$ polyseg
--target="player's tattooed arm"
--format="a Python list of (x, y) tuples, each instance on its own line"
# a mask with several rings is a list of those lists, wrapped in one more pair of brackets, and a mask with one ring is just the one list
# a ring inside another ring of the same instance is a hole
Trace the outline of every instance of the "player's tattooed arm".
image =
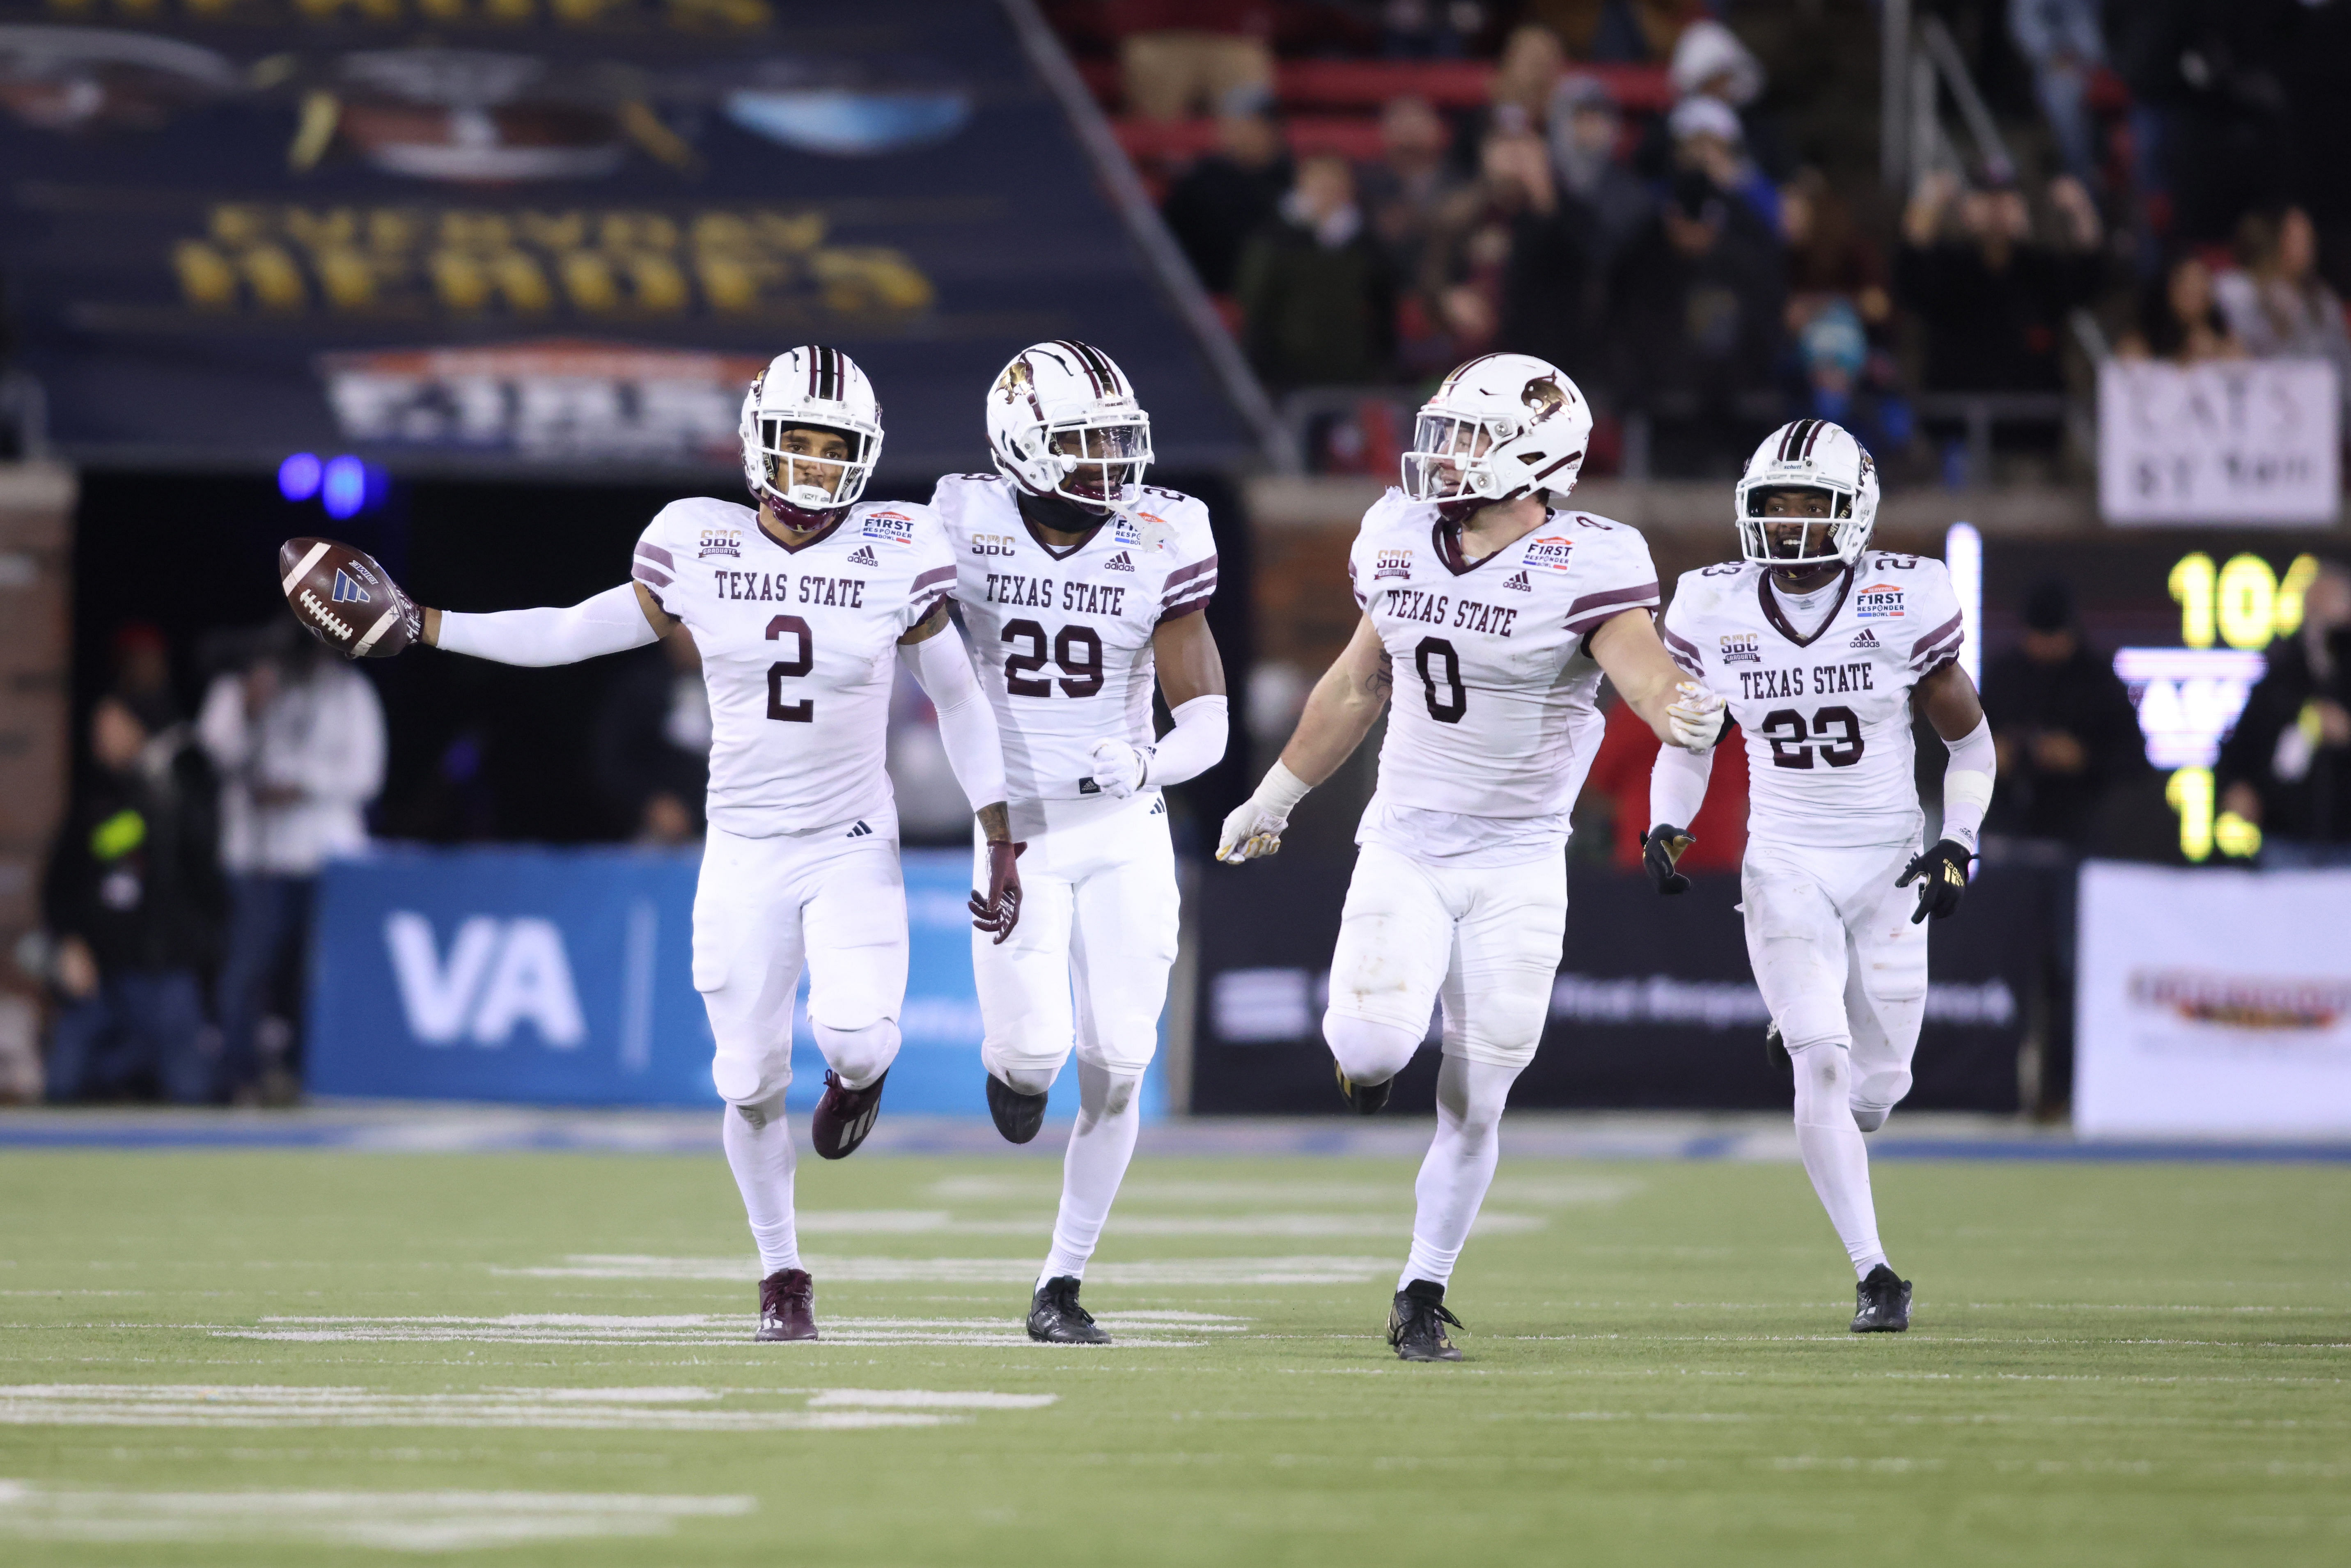
[(925, 642), (951, 623), (946, 601), (942, 599), (924, 620), (900, 637), (897, 642), (903, 646), (912, 646)]
[(1371, 618), (1364, 616), (1345, 648), (1311, 691), (1291, 737), (1280, 756), (1282, 765), (1308, 787), (1322, 783), (1354, 752), (1386, 707), (1395, 685), (1390, 662)]
[(1647, 610), (1630, 610), (1615, 615), (1593, 631), (1587, 641), (1591, 654), (1635, 712), (1649, 725), (1663, 744), (1694, 751), (1708, 750), (1720, 733), (1725, 711), (1723, 699), (1690, 679), (1667, 653)]

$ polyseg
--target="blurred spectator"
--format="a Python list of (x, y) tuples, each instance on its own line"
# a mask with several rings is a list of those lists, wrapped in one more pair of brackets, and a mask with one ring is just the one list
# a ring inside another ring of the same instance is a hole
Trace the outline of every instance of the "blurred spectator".
[(1612, 274), (1608, 292), (1615, 382), (1630, 406), (1652, 417), (1660, 464), (1672, 472), (1712, 476), (1743, 458), (1758, 424), (1768, 427), (1775, 414), (1759, 404), (1771, 392), (1783, 316), (1784, 264), (1775, 237), (1744, 204), (1725, 195), (1705, 174), (1694, 169), (1678, 175), (1670, 197), (1622, 254)]
[(1598, 62), (1642, 64), (1668, 56), (1691, 8), (1687, 0), (1530, 0), (1524, 14), (1531, 20), (1541, 22), (1555, 32), (1576, 58)]
[[(1609, 801), (1612, 822), (1612, 860), (1620, 870), (1637, 872), (1642, 867), (1644, 838), (1648, 825), (1651, 773), (1661, 745), (1654, 731), (1626, 703), (1617, 699), (1606, 710), (1604, 730), (1589, 775), (1587, 800), (1594, 793)], [(1695, 841), (1677, 864), (1685, 872), (1736, 872), (1741, 866), (1747, 834), (1749, 782), (1744, 746), (1733, 733), (1716, 749), (1704, 804), (1687, 827)]]
[(1902, 303), (1921, 316), (1926, 331), (1925, 387), (1951, 392), (2052, 392), (2063, 390), (2059, 349), (2067, 314), (2096, 293), (2103, 277), (2102, 228), (2095, 207), (2079, 182), (2062, 176), (2051, 182), (2047, 194), (2062, 223), (2062, 243), (2045, 244), (2034, 239), (2025, 197), (2011, 185), (1961, 189), (1955, 177), (1939, 170), (1922, 178), (1906, 211), (1896, 269), (1896, 292)]
[(2262, 830), (2262, 864), (2284, 867), (2351, 865), (2351, 567), (2329, 560), (2305, 592), (2303, 623), (2297, 634), (2272, 644), (2263, 678), (2255, 685), (2219, 758), (2214, 773), (2220, 808)]
[(1557, 33), (1539, 23), (1526, 23), (1512, 29), (1503, 47), (1489, 89), (1490, 104), (1485, 129), (1542, 134), (1554, 88), (1568, 67), (1566, 52)]
[(1148, 119), (1172, 121), (1220, 104), (1238, 89), (1270, 92), (1275, 76), (1271, 43), (1275, 7), (1267, 0), (1110, 0), (1111, 26), (1119, 35), (1126, 105), (1132, 112)]
[(1595, 273), (1600, 276), (1647, 218), (1655, 204), (1649, 191), (1617, 155), (1624, 128), (1618, 104), (1604, 82), (1591, 75), (1573, 74), (1562, 79), (1553, 93), (1549, 117), (1549, 149), (1561, 190), (1588, 210), (1593, 226), (1590, 246)]
[(2153, 358), (2184, 366), (2243, 357), (2245, 350), (2231, 330), (2217, 303), (2212, 273), (2199, 256), (2189, 255), (2176, 259), (2157, 285), (2143, 290), (2135, 325), (2116, 341), (2116, 356), (2134, 359)]
[(1311, 385), (1359, 385), (1385, 380), (1394, 359), (1395, 286), (1384, 255), (1369, 232), (1354, 196), (1353, 168), (1344, 157), (1322, 153), (1301, 162), (1295, 188), (1280, 201), (1279, 214), (1251, 239), (1242, 256), (1236, 290), (1243, 314), (1245, 350), (1269, 387), (1284, 390)]
[(114, 692), (122, 696), (159, 699), (177, 710), (168, 643), (162, 631), (152, 623), (135, 621), (118, 627), (113, 642)]
[(2194, 244), (2225, 241), (2243, 211), (2274, 200), (2293, 163), (2286, 92), (2275, 68), (2294, 26), (2293, 13), (2311, 7), (2228, 0), (2130, 0), (2106, 5), (2102, 13), (2108, 57), (2131, 94), (2135, 176), (2143, 200), (2153, 198), (2161, 214), (2150, 214), (2149, 238), (2168, 228), (2173, 243)]
[(1718, 189), (1744, 202), (1768, 227), (1777, 232), (1781, 221), (1779, 191), (1743, 153), (1743, 131), (1737, 115), (1713, 97), (1697, 96), (1679, 102), (1667, 119), (1675, 171), (1696, 170), (1704, 173)]
[(1882, 254), (1853, 220), (1850, 209), (1817, 167), (1800, 170), (1780, 196), (1781, 231), (1788, 249), (1791, 329), (1801, 328), (1798, 313), (1805, 314), (1834, 297), (1846, 300), (1872, 334), (1886, 329), (1893, 310)]
[(2277, 214), (2251, 214), (2240, 224), (2235, 254), (2242, 270), (2225, 273), (2213, 281), (2215, 298), (2232, 333), (2252, 356), (2324, 359), (2335, 365), (2343, 396), (2351, 401), (2351, 334), (2347, 334), (2343, 302), (2317, 274), (2317, 234), (2307, 213), (2296, 206)]
[(1911, 433), (1908, 403), (1900, 394), (1895, 361), (1881, 340), (1890, 323), (1892, 307), (1881, 256), (1852, 221), (1849, 210), (1819, 170), (1806, 167), (1782, 193), (1782, 228), (1788, 248), (1787, 329), (1797, 348), (1804, 406), (1811, 414), (1852, 428), (1866, 449), (1882, 454), (1907, 445)]
[[(290, 1057), (311, 903), (319, 871), (328, 859), (359, 852), (369, 841), (361, 810), (381, 789), (386, 743), (382, 708), (369, 680), (287, 621), (265, 632), (242, 665), (214, 679), (198, 722), (201, 740), (221, 775), (222, 863), (229, 877), (230, 910), (227, 947), (215, 997), (223, 1030), (225, 1087), (233, 1098), (250, 1098), (262, 1089), (266, 1067), (271, 1098), (293, 1092), (279, 1057)], [(274, 1019), (272, 1046), (264, 1049), (264, 1020)]]
[(1361, 200), (1395, 277), (1418, 277), (1424, 264), (1424, 252), (1446, 201), (1462, 185), (1447, 157), (1449, 133), (1446, 123), (1426, 99), (1407, 96), (1388, 100), (1381, 116), (1382, 160), (1364, 166), (1356, 173)]
[(629, 655), (623, 671), (609, 690), (596, 732), (596, 759), (599, 786), (635, 842), (674, 846), (702, 838), (712, 724), (698, 650), (690, 632), (680, 627), (663, 639), (658, 648)]
[(1683, 29), (1675, 43), (1667, 77), (1683, 104), (1698, 98), (1719, 102), (1731, 111), (1740, 125), (1736, 142), (1744, 146), (1771, 181), (1784, 180), (1792, 172), (1793, 162), (1773, 122), (1758, 110), (1766, 79), (1761, 62), (1727, 26), (1711, 18), (1699, 18)]
[(2093, 73), (2105, 60), (2104, 40), (2100, 28), (2099, 0), (2008, 0), (2010, 37), (2033, 73), (2037, 97), (2052, 131), (2065, 172), (2086, 184), (2095, 183), (2097, 168), (2094, 126), (2085, 98)]
[(1593, 227), (1588, 214), (1571, 199), (1562, 197), (1552, 174), (1543, 141), (1532, 134), (1495, 131), (1481, 149), (1480, 179), (1449, 203), (1421, 281), (1424, 293), (1450, 333), (1454, 360), (1488, 349), (1536, 354), (1573, 372), (1584, 357), (1584, 312), (1588, 270), (1585, 239)]
[(49, 1098), (67, 1103), (152, 1089), (179, 1103), (204, 1103), (214, 1096), (214, 1063), (204, 1051), (201, 977), (220, 913), (219, 877), (208, 771), (166, 703), (149, 695), (105, 696), (91, 713), (89, 738), (92, 765), (50, 852), (44, 886), (45, 916), (50, 945), (49, 977), (63, 1005), (53, 1031), (47, 1078)]
[(1386, 58), (1458, 58), (1471, 52), (1489, 22), (1489, 8), (1474, 0), (1378, 0), (1379, 52)]
[(1983, 705), (1992, 723), (1998, 756), (1998, 783), (1988, 831), (2030, 840), (2054, 841), (2077, 852), (2087, 845), (2099, 806), (2116, 784), (2142, 776), (2147, 766), (2136, 711), (2108, 657), (2088, 646), (2081, 637), (2071, 588), (2060, 580), (2034, 586), (2024, 601), (2022, 644), (1993, 661), (1983, 685)]
[(1225, 296), (1233, 292), (1242, 249), (1251, 235), (1271, 218), (1292, 179), (1292, 170), (1270, 92), (1247, 87), (1224, 97), (1217, 120), (1219, 152), (1204, 156), (1171, 185), (1162, 212), (1207, 291)]

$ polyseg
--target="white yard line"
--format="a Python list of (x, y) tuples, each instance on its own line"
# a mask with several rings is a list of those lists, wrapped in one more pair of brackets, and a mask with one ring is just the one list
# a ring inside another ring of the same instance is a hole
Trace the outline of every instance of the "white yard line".
[[(1395, 1257), (1289, 1256), (1094, 1263), (1088, 1269), (1088, 1282), (1120, 1287), (1355, 1284), (1391, 1275), (1398, 1265)], [(805, 1261), (821, 1286), (838, 1283), (1029, 1284), (1037, 1277), (1036, 1257), (925, 1259), (809, 1257)], [(535, 1279), (704, 1281), (751, 1285), (759, 1275), (754, 1256), (699, 1257), (587, 1254), (567, 1256), (559, 1265), (489, 1268), (492, 1274)]]

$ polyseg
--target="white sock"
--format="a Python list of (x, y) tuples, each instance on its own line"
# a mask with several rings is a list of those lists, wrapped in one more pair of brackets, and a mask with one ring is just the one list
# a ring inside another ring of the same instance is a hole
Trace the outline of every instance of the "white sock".
[(1848, 1102), (1849, 1049), (1843, 1040), (1823, 1040), (1793, 1051), (1796, 1131), (1802, 1161), (1813, 1186), (1849, 1255), (1858, 1280), (1886, 1260), (1878, 1239), (1865, 1140)]
[(1416, 1279), (1447, 1284), (1493, 1178), (1499, 1158), (1499, 1123), (1509, 1090), (1520, 1070), (1480, 1063), (1448, 1055), (1442, 1060), (1437, 1084), (1437, 1130), (1416, 1182), (1416, 1212), (1407, 1262), (1397, 1286), (1400, 1291)]
[(1079, 1060), (1081, 1106), (1065, 1157), (1064, 1184), (1050, 1249), (1038, 1283), (1061, 1276), (1082, 1277), (1134, 1153), (1139, 1131), (1139, 1074), (1117, 1074)]
[(784, 1115), (784, 1098), (779, 1092), (772, 1100), (756, 1107), (727, 1106), (723, 1113), (722, 1144), (743, 1200), (761, 1260), (762, 1279), (783, 1270), (802, 1268), (797, 1242), (793, 1193), (796, 1153)]

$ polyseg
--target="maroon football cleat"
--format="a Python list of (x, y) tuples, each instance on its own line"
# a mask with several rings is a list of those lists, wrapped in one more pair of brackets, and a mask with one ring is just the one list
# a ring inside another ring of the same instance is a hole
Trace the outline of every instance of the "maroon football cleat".
[(859, 1147), (870, 1133), (876, 1119), (887, 1071), (863, 1089), (852, 1090), (843, 1085), (835, 1072), (828, 1067), (824, 1076), (825, 1089), (812, 1114), (810, 1131), (812, 1145), (820, 1156), (835, 1160), (846, 1157)]
[(755, 1340), (764, 1342), (816, 1341), (820, 1336), (813, 1313), (813, 1284), (811, 1275), (802, 1269), (779, 1270), (760, 1281), (760, 1319)]

